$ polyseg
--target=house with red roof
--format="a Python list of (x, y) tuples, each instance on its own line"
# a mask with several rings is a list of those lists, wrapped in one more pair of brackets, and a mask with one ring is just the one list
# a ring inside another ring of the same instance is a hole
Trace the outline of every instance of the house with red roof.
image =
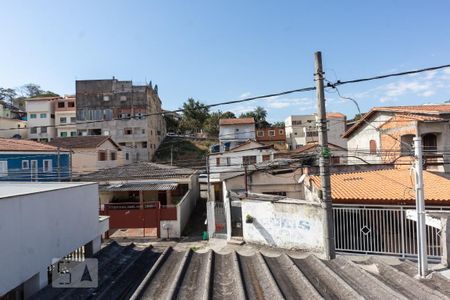
[(437, 105), (400, 106), (382, 107), (374, 107), (344, 133), (343, 137), (347, 139), (347, 145), (349, 156), (349, 163), (386, 163), (409, 164), (413, 161), (413, 138), (417, 135), (422, 137), (423, 148), (425, 157), (426, 168), (442, 171), (450, 171), (450, 166), (442, 163), (450, 158), (450, 129), (449, 125), (450, 117), (450, 104), (441, 104)]

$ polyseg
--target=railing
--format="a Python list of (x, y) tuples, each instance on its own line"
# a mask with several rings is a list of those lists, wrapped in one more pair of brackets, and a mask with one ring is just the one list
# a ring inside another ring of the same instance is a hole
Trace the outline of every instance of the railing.
[[(417, 256), (416, 225), (415, 221), (406, 218), (406, 210), (416, 209), (411, 206), (395, 206), (391, 207), (381, 206), (365, 206), (333, 205), (335, 240), (336, 251), (372, 254), (381, 254), (396, 255), (404, 257), (409, 256)], [(440, 229), (429, 226), (426, 226), (427, 246), (427, 251), (429, 258), (437, 258), (441, 255), (440, 234)], [(450, 209), (447, 207), (433, 207), (433, 209)]]

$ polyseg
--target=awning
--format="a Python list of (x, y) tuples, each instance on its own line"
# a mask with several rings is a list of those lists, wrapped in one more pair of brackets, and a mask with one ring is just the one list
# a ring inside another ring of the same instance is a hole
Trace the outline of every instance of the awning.
[(178, 183), (170, 182), (130, 182), (126, 183), (111, 184), (103, 185), (99, 186), (100, 191), (163, 191), (174, 190), (178, 187)]

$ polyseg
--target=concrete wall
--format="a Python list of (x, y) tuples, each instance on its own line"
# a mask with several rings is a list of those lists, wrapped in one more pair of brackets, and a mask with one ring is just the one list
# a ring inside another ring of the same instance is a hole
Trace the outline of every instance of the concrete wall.
[[(55, 100), (26, 100), (26, 108), (28, 124), (29, 130), (28, 135), (30, 139), (38, 140), (43, 139), (54, 139), (56, 136), (56, 129), (53, 127), (48, 127), (46, 133), (42, 133), (40, 127), (45, 126), (55, 126), (55, 119), (51, 116), (55, 114), (54, 104)], [(30, 130), (33, 127), (37, 127), (37, 133), (32, 134)], [(46, 113), (46, 117), (41, 119), (40, 115), (42, 113)], [(36, 114), (36, 118), (31, 118), (30, 115), (32, 114)]]
[[(242, 151), (233, 152), (233, 151), (210, 155), (209, 158), (209, 166), (211, 172), (223, 172), (236, 171), (243, 170), (243, 156), (256, 156), (257, 163), (263, 162), (263, 155), (270, 155), (270, 159), (273, 160), (274, 158), (274, 154), (278, 151), (268, 148), (270, 149), (253, 149)], [(217, 165), (217, 161), (218, 157), (220, 160), (220, 166)], [(228, 167), (227, 163), (227, 158), (229, 158), (230, 165)]]
[[(73, 151), (72, 158), (72, 169), (74, 173), (87, 173), (103, 169), (116, 167), (124, 165), (125, 162), (124, 153), (123, 151), (119, 151), (110, 141), (106, 141), (97, 148), (76, 148), (71, 150)], [(98, 151), (107, 151), (107, 161), (98, 161)], [(116, 154), (116, 160), (110, 160), (110, 154), (113, 150)]]
[(256, 136), (255, 131), (255, 124), (241, 124), (237, 125), (225, 125), (220, 126), (219, 135), (219, 139), (221, 143), (229, 141), (240, 141), (244, 142), (250, 139), (254, 141)]
[[(33, 192), (22, 195), (0, 198), (0, 238), (2, 246), (0, 250), (0, 296), (39, 273), (46, 271), (47, 267), (52, 264), (52, 259), (62, 257), (93, 240), (99, 235), (98, 200), (98, 189), (97, 184), (55, 184), (51, 185), (62, 187), (51, 191)], [(10, 188), (29, 190), (30, 185), (36, 186), (36, 184), (15, 184)], [(40, 278), (41, 283), (47, 283)]]
[[(249, 243), (259, 244), (288, 249), (298, 249), (322, 253), (324, 249), (323, 222), (323, 210), (318, 204), (308, 203), (306, 201), (287, 199), (276, 202), (244, 199), (242, 203), (243, 231), (244, 240)], [(253, 223), (246, 223), (246, 215), (253, 217)]]
[(28, 134), (27, 121), (22, 121), (24, 120), (5, 118), (0, 118), (0, 137), (5, 138), (11, 138), (15, 135), (20, 135), (22, 139), (26, 139), (28, 138)]

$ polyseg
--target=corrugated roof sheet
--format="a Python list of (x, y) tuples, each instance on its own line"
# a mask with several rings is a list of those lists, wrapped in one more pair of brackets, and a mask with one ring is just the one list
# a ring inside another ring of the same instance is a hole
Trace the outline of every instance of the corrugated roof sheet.
[(99, 187), (100, 191), (161, 191), (174, 190), (178, 187), (178, 183), (163, 182), (128, 182), (126, 183), (113, 184), (105, 185), (100, 185)]
[[(15, 151), (19, 152), (23, 151), (28, 152), (57, 152), (57, 147), (51, 145), (33, 141), (29, 140), (10, 139), (4, 138), (0, 138), (0, 151)], [(61, 148), (60, 151), (67, 152), (67, 149)]]
[(100, 181), (123, 180), (148, 179), (156, 179), (179, 178), (187, 178), (196, 173), (197, 171), (187, 168), (183, 168), (147, 162), (137, 162), (135, 163), (102, 170), (83, 175), (78, 177), (77, 180), (88, 181)]
[(416, 265), (409, 261), (399, 262), (390, 265), (380, 258), (368, 256), (364, 259), (353, 260), (348, 256), (340, 256), (330, 261), (324, 261), (312, 255), (295, 258), (285, 254), (267, 256), (256, 250), (252, 255), (244, 255), (234, 251), (223, 255), (211, 250), (205, 253), (201, 253), (190, 250), (179, 252), (169, 247), (162, 253), (155, 249), (138, 247), (134, 245), (123, 246), (113, 243), (102, 249), (96, 256), (98, 260), (99, 278), (98, 287), (89, 289), (71, 288), (54, 288), (48, 286), (35, 295), (33, 299), (87, 299), (93, 297), (97, 299), (242, 299), (425, 299), (449, 299), (450, 289), (450, 281), (435, 271), (425, 281), (413, 278), (417, 274)]
[(48, 143), (50, 145), (62, 147), (69, 149), (76, 148), (96, 148), (109, 139), (119, 150), (120, 148), (109, 136), (97, 135), (95, 136), (83, 136), (71, 137), (57, 138), (53, 140)]
[(220, 119), (219, 121), (219, 125), (233, 125), (250, 124), (254, 124), (255, 122), (253, 118), (229, 118), (227, 119)]
[[(378, 203), (393, 204), (408, 202), (415, 202), (414, 175), (409, 169), (390, 169), (386, 170), (380, 170), (361, 172), (337, 174), (331, 174), (332, 198), (334, 202), (354, 202), (380, 204)], [(428, 204), (438, 204), (443, 202), (450, 203), (450, 180), (435, 173), (423, 171), (425, 199)], [(320, 187), (320, 176), (309, 176), (313, 184), (318, 188)]]

